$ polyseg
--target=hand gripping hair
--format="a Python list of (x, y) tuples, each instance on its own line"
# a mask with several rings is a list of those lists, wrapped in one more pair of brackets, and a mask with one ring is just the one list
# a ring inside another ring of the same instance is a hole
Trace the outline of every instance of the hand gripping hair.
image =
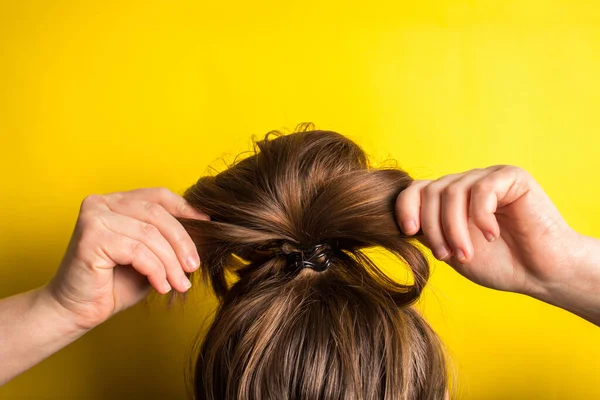
[[(406, 172), (396, 168), (373, 168), (362, 149), (348, 138), (335, 132), (309, 129), (310, 125), (288, 135), (268, 133), (263, 140), (255, 141), (254, 153), (214, 176), (204, 176), (184, 193), (184, 197), (192, 206), (210, 215), (211, 221), (179, 219), (196, 243), (202, 265), (196, 273), (211, 285), (219, 300), (219, 308), (194, 360), (193, 395), (195, 399), (222, 400), (314, 400), (323, 399), (390, 400), (443, 399), (449, 386), (446, 353), (438, 337), (414, 307), (429, 278), (429, 264), (413, 238), (405, 236), (397, 225), (394, 212), (396, 196), (413, 181)], [(408, 268), (413, 278), (409, 283), (396, 282), (383, 273), (364, 251), (371, 248), (384, 248), (399, 259), (398, 268)]]

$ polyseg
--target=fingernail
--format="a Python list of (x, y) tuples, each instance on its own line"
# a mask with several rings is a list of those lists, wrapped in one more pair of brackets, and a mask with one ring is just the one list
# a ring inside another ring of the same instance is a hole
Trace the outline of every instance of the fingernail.
[(189, 269), (191, 270), (195, 270), (198, 268), (199, 264), (199, 262), (192, 256), (191, 256), (187, 258), (186, 263)]
[(456, 256), (458, 260), (463, 260), (465, 259), (465, 255), (463, 251), (461, 249), (457, 249), (456, 252)]
[(184, 276), (181, 280), (182, 285), (186, 288), (184, 289), (189, 289), (192, 285), (188, 278)]
[(446, 257), (450, 252), (450, 251), (447, 247), (442, 245), (443, 246), (438, 247), (436, 251), (437, 257), (438, 259), (442, 259)]
[(493, 242), (495, 240), (495, 236), (490, 232), (485, 232), (484, 235), (487, 241), (488, 240), (489, 242)]
[(416, 224), (414, 220), (407, 220), (409, 221), (404, 221), (403, 225), (405, 232), (411, 232), (416, 229)]
[(162, 285), (163, 290), (165, 294), (169, 292), (172, 288), (168, 282), (168, 281), (165, 280)]

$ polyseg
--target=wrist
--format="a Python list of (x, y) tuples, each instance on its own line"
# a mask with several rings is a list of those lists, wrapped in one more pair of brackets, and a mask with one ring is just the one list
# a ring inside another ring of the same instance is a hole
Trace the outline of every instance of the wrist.
[(77, 316), (71, 311), (66, 308), (56, 297), (48, 285), (45, 285), (35, 289), (36, 294), (34, 302), (34, 306), (48, 314), (56, 323), (57, 328), (61, 330), (65, 335), (78, 337), (93, 328), (79, 323)]
[(537, 299), (569, 311), (595, 324), (600, 326), (600, 240), (592, 237), (576, 233), (576, 240), (572, 241), (573, 245), (568, 264), (561, 267), (565, 273), (555, 279), (549, 279), (532, 286), (531, 290), (525, 294)]

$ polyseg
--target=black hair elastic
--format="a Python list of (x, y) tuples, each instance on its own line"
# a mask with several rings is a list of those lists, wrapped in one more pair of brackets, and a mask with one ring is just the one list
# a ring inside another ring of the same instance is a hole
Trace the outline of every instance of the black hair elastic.
[(309, 268), (319, 272), (325, 271), (329, 267), (331, 260), (331, 256), (333, 252), (331, 246), (328, 244), (318, 244), (310, 248), (300, 248), (290, 253), (286, 254), (287, 262), (288, 266), (294, 266), (296, 269)]

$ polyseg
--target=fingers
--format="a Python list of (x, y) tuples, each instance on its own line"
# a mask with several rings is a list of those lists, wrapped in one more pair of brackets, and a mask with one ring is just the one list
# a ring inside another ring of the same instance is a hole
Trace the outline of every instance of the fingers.
[(189, 205), (184, 198), (166, 188), (160, 187), (155, 188), (142, 188), (124, 192), (117, 192), (108, 194), (107, 196), (113, 196), (121, 198), (125, 198), (129, 201), (142, 201), (156, 203), (160, 205), (171, 214), (178, 217), (182, 217), (206, 220), (210, 220), (210, 217), (206, 214)]
[(458, 179), (461, 175), (457, 174), (451, 174), (443, 177), (429, 184), (422, 189), (421, 204), (421, 225), (423, 232), (427, 237), (434, 255), (440, 260), (444, 260), (450, 257), (452, 253), (452, 248), (448, 240), (446, 240), (445, 233), (442, 228), (442, 220), (440, 211), (442, 207), (442, 201), (440, 193), (454, 181)]
[[(126, 238), (140, 244), (135, 250), (139, 252), (141, 259), (151, 263), (150, 267), (153, 272), (157, 261), (164, 272), (163, 283), (154, 271), (155, 282), (151, 282), (157, 291), (164, 293), (172, 287), (181, 292), (188, 290), (191, 284), (184, 272), (194, 272), (199, 266), (200, 262), (195, 243), (175, 216), (195, 219), (210, 220), (209, 216), (189, 205), (185, 199), (165, 188), (143, 188), (125, 192), (116, 192), (101, 196), (92, 197), (97, 209), (99, 201), (102, 206), (98, 216), (106, 230), (122, 238)], [(138, 265), (133, 268), (140, 268), (140, 272), (145, 271), (138, 260)], [(155, 257), (148, 256), (146, 252), (151, 252)]]
[(402, 191), (397, 197), (395, 207), (396, 217), (404, 233), (411, 235), (416, 234), (420, 228), (421, 198), (421, 190), (430, 183), (434, 181), (431, 180), (413, 180), (407, 188)]
[(156, 203), (145, 201), (132, 201), (129, 197), (113, 198), (107, 195), (107, 204), (110, 210), (118, 214), (125, 215), (155, 226), (172, 247), (182, 268), (188, 272), (193, 272), (198, 268), (200, 261), (195, 244), (187, 232), (179, 222), (162, 206)]
[[(468, 230), (469, 216), (488, 241), (493, 241), (499, 234), (499, 227), (494, 214), (498, 206), (509, 204), (520, 196), (526, 189), (527, 173), (518, 167), (503, 165), (495, 165), (484, 169), (474, 169), (463, 173), (446, 175), (436, 180), (416, 180), (400, 193), (396, 201), (396, 216), (404, 233), (414, 236), (421, 228), (425, 237), (427, 246), (431, 248), (435, 257), (441, 260), (447, 260), (453, 253), (459, 262), (468, 262), (474, 254), (473, 243)], [(414, 221), (413, 225), (409, 227), (409, 221)]]
[(166, 272), (162, 263), (155, 253), (148, 248), (144, 243), (128, 237), (117, 234), (108, 229), (101, 246), (102, 250), (111, 260), (120, 265), (130, 265), (141, 274), (146, 276), (149, 282), (159, 293), (164, 294), (170, 291), (171, 287), (166, 277)]
[[(479, 169), (474, 169), (449, 182), (441, 189), (441, 218), (443, 235), (456, 258), (460, 261), (464, 261), (470, 259), (474, 253), (474, 249), (468, 227), (470, 199), (469, 194), (472, 185), (490, 172), (489, 170)], [(491, 219), (495, 220), (493, 213), (484, 215), (487, 220)]]
[(166, 273), (166, 278), (170, 286), (181, 292), (185, 291), (191, 287), (191, 283), (186, 276), (172, 246), (169, 242), (163, 235), (157, 226), (161, 226), (164, 231), (168, 224), (163, 220), (158, 220), (156, 225), (149, 223), (124, 215), (113, 212), (106, 212), (99, 215), (99, 217), (107, 229), (120, 236), (135, 240), (141, 244), (135, 249), (145, 254), (147, 248), (150, 251), (158, 258)]
[(491, 172), (473, 184), (471, 188), (471, 199), (469, 212), (472, 217), (475, 224), (482, 232), (488, 241), (492, 241), (500, 235), (498, 223), (494, 215), (499, 207), (502, 207), (512, 203), (531, 189), (531, 183), (533, 179), (527, 171), (519, 167), (508, 165), (500, 165), (490, 168)]

